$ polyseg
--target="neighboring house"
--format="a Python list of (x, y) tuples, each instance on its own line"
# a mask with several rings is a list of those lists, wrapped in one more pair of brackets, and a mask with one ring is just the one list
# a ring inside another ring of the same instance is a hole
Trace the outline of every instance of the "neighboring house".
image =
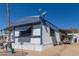
[(61, 39), (62, 42), (65, 38), (68, 38), (70, 42), (71, 40), (71, 43), (75, 43), (79, 42), (79, 31), (75, 29), (60, 29), (61, 35), (60, 33)]
[(72, 43), (78, 43), (79, 41), (79, 33), (69, 33), (67, 34), (73, 36), (72, 41)]
[[(54, 46), (60, 43), (61, 39), (60, 41), (60, 35), (59, 28), (49, 22), (42, 17), (38, 16), (28, 16), (30, 17), (26, 17), (18, 20), (11, 24), (11, 36), (12, 40), (11, 38), (12, 42), (12, 46), (17, 49), (25, 49), (30, 50), (41, 51), (52, 46)], [(6, 30), (8, 29), (3, 29)]]

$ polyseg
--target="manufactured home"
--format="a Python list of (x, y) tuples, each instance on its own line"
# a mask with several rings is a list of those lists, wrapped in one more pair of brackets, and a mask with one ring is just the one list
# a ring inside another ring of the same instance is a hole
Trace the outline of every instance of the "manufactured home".
[(25, 17), (18, 20), (11, 24), (11, 36), (12, 44), (13, 48), (18, 49), (33, 50), (37, 51), (41, 51), (48, 48), (52, 46), (54, 46), (60, 43), (60, 35), (59, 28), (48, 21), (43, 18), (45, 17), (37, 16), (27, 16), (29, 17)]

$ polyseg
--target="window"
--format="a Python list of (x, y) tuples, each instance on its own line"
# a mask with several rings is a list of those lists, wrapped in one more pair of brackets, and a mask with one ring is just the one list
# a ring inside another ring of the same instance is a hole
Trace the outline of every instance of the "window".
[(32, 27), (29, 28), (25, 31), (20, 31), (20, 37), (29, 36), (31, 36), (32, 32)]
[(55, 36), (55, 34), (54, 30), (50, 28), (50, 36)]

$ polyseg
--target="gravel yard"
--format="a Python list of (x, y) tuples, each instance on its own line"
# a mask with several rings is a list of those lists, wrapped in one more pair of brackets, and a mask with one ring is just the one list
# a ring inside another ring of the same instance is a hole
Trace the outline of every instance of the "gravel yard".
[(26, 50), (20, 51), (22, 50), (16, 49), (14, 54), (7, 53), (3, 50), (0, 50), (0, 56), (79, 56), (79, 43), (74, 43), (76, 44), (64, 44), (66, 45), (62, 44), (64, 45), (59, 45), (54, 47), (50, 47), (47, 49), (41, 52), (34, 51)]

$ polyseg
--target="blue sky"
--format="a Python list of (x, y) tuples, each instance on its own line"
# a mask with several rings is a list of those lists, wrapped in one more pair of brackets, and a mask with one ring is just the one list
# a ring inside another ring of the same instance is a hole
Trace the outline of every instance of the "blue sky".
[[(21, 18), (28, 16), (34, 16), (39, 15), (38, 9), (41, 8), (46, 11), (47, 11), (47, 14), (45, 18), (47, 18), (45, 19), (49, 21), (60, 28), (68, 28), (66, 29), (71, 28), (75, 28), (79, 29), (79, 4), (52, 4), (54, 3), (50, 4), (30, 4), (24, 3), (26, 4), (10, 4), (10, 8), (11, 22), (15, 22), (13, 21), (18, 20)], [(3, 28), (7, 27), (7, 23), (6, 8), (6, 4), (0, 4), (0, 29)]]

